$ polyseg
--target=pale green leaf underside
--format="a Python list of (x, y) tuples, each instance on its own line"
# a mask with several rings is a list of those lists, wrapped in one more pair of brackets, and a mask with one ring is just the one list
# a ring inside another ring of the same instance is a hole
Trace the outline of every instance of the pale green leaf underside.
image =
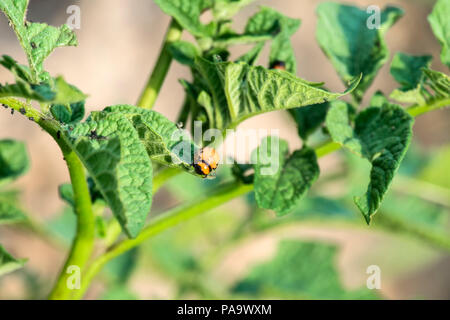
[(276, 211), (278, 215), (282, 215), (286, 214), (292, 210), (306, 193), (319, 175), (319, 169), (315, 152), (311, 149), (305, 148), (296, 151), (289, 157), (289, 150), (286, 142), (275, 137), (270, 137), (263, 140), (261, 144), (254, 152), (252, 156), (255, 162), (255, 176), (254, 180), (255, 192), (255, 197), (259, 207)]
[(256, 0), (215, 0), (212, 10), (213, 15), (216, 20), (227, 20), (231, 18), (239, 11), (244, 7), (255, 1)]
[(348, 111), (348, 107), (345, 102), (335, 101), (327, 114), (326, 123), (332, 139), (356, 154), (368, 160), (372, 165), (367, 193), (363, 196), (353, 198), (368, 223), (379, 208), (383, 198), (393, 179), (408, 148), (412, 135), (413, 118), (399, 106), (386, 103), (381, 107), (371, 107), (363, 111), (356, 117), (354, 129), (349, 125), (350, 121)]
[[(140, 141), (139, 136), (130, 120), (121, 114), (113, 113), (93, 113), (90, 120), (76, 126), (69, 134), (73, 141), (73, 147), (83, 163), (127, 235), (131, 237), (136, 237), (145, 222), (146, 217), (150, 210), (152, 201), (152, 166), (144, 146)], [(98, 139), (93, 138), (93, 131)]]
[(298, 78), (287, 72), (276, 70), (269, 70), (262, 67), (255, 67), (242, 63), (225, 62), (219, 63), (214, 63), (201, 59), (196, 59), (197, 68), (204, 78), (209, 88), (209, 93), (203, 93), (209, 95), (212, 102), (212, 108), (207, 108), (203, 102), (209, 116), (209, 127), (220, 129), (233, 128), (246, 119), (261, 113), (310, 105), (334, 100), (354, 90), (359, 82), (360, 76), (353, 79), (348, 89), (343, 93), (332, 93), (319, 88), (317, 84)]
[(446, 0), (438, 0), (436, 3), (432, 12), (428, 17), (429, 22), (436, 37), (439, 41), (442, 47), (441, 56), (441, 61), (445, 64), (450, 68), (450, 5), (450, 1)]
[(372, 28), (368, 28), (367, 24), (371, 14), (363, 10), (356, 7), (332, 2), (324, 2), (319, 5), (317, 10), (318, 20), (316, 35), (317, 40), (320, 46), (335, 68), (342, 80), (346, 82), (358, 75), (362, 73), (363, 77), (360, 85), (353, 93), (358, 100), (362, 99), (363, 94), (373, 81), (378, 71), (388, 59), (388, 49), (384, 39), (384, 35), (389, 28), (403, 15), (403, 11), (395, 7), (386, 7), (381, 13), (380, 29)]
[(43, 62), (55, 48), (63, 46), (76, 46), (77, 42), (75, 34), (65, 25), (58, 28), (42, 23), (32, 23), (26, 21), (26, 12), (28, 4), (28, 0), (2, 0), (0, 3), (0, 8), (5, 14), (9, 20), (27, 56), (34, 84), (47, 79), (48, 75), (46, 75), (43, 69)]
[(0, 247), (0, 276), (1, 276), (14, 271), (23, 267), (27, 259), (16, 259), (7, 252), (1, 244)]

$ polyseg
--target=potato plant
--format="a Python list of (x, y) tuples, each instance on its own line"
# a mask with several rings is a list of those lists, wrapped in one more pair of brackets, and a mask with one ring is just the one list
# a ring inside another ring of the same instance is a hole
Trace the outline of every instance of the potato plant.
[[(381, 67), (391, 59), (384, 35), (405, 14), (401, 8), (388, 6), (381, 11), (377, 28), (368, 28), (369, 15), (365, 9), (336, 2), (323, 2), (318, 7), (317, 42), (348, 89), (343, 92), (328, 91), (324, 82), (316, 83), (297, 77), (297, 63), (291, 41), (292, 36), (300, 26), (300, 20), (288, 17), (268, 7), (262, 7), (248, 21), (242, 33), (232, 29), (233, 16), (254, 0), (154, 0), (161, 10), (172, 18), (157, 61), (137, 103), (100, 107), (85, 117), (86, 94), (79, 88), (45, 71), (44, 62), (56, 47), (77, 45), (76, 34), (65, 25), (57, 27), (26, 20), (28, 0), (1, 0), (0, 6), (26, 55), (28, 64), (21, 64), (11, 57), (3, 54), (0, 64), (14, 75), (15, 83), (0, 83), (0, 101), (3, 115), (14, 113), (25, 117), (48, 133), (60, 148), (70, 175), (71, 182), (60, 186), (59, 193), (76, 215), (76, 232), (65, 262), (48, 297), (52, 299), (81, 299), (99, 272), (113, 259), (132, 252), (145, 241), (181, 223), (246, 194), (253, 194), (257, 208), (275, 211), (281, 222), (308, 201), (307, 193), (320, 175), (318, 159), (340, 149), (347, 151), (367, 161), (370, 167), (365, 194), (354, 194), (354, 204), (364, 219), (354, 222), (370, 224), (379, 210), (412, 140), (412, 130), (415, 116), (450, 106), (450, 78), (444, 73), (431, 69), (432, 56), (417, 56), (400, 52), (394, 53), (390, 68), (391, 75), (398, 83), (398, 88), (389, 93), (377, 92), (366, 106), (362, 100)], [(153, 195), (174, 176), (195, 176), (202, 185), (213, 177), (211, 163), (204, 163), (208, 170), (199, 169), (194, 161), (206, 148), (217, 148), (220, 142), (190, 138), (199, 124), (203, 130), (216, 129), (224, 135), (245, 120), (262, 113), (282, 110), (290, 114), (297, 124), (302, 148), (290, 153), (287, 142), (275, 136), (264, 138), (253, 154), (251, 163), (234, 163), (226, 180), (209, 185), (204, 194), (163, 213), (150, 217)], [(16, 193), (8, 189), (8, 183), (26, 172), (29, 166), (25, 145), (18, 141), (6, 139), (0, 141), (0, 223), (31, 224), (32, 219), (22, 211)], [(315, 252), (310, 261), (314, 264), (334, 254), (334, 249), (307, 244), (300, 247), (288, 242), (283, 244), (273, 265), (262, 267), (236, 286), (237, 291), (243, 293), (264, 283), (271, 288), (282, 285), (288, 288), (298, 280), (293, 272), (280, 281), (271, 279), (269, 270), (289, 259), (300, 262), (301, 257)], [(179, 80), (185, 91), (185, 100), (175, 124), (152, 109), (173, 59), (190, 69), (191, 80)], [(442, 47), (441, 61), (450, 68), (450, 2), (438, 0), (428, 20)], [(0, 276), (25, 266), (26, 260), (15, 258), (0, 245)], [(420, 236), (449, 250), (449, 237), (420, 232)], [(233, 62), (228, 51), (235, 45), (251, 44), (250, 50)], [(72, 265), (81, 269), (80, 287), (75, 289), (69, 286)], [(354, 298), (340, 289), (326, 295), (309, 295), (314, 298)], [(323, 269), (331, 286), (339, 283), (327, 264)], [(325, 140), (316, 145), (310, 137), (321, 130)], [(201, 23), (200, 16), (208, 10), (213, 18), (209, 23)], [(261, 61), (260, 53), (269, 46), (269, 61)], [(195, 40), (191, 42), (180, 40), (183, 32), (189, 32)], [(265, 173), (274, 158), (278, 168), (270, 174)], [(313, 272), (313, 265), (305, 265), (302, 272)], [(389, 226), (398, 228), (402, 223), (390, 220)], [(263, 221), (259, 227), (270, 228), (270, 224)], [(182, 273), (183, 285), (189, 277)], [(113, 217), (104, 213), (108, 207)]]

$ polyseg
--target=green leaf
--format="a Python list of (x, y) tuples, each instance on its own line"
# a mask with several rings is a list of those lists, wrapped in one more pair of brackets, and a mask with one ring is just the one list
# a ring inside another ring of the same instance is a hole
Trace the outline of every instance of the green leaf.
[(393, 91), (390, 97), (395, 100), (402, 102), (424, 104), (426, 97), (426, 93), (424, 90), (423, 83), (425, 76), (421, 68), (428, 68), (431, 64), (432, 57), (428, 55), (422, 56), (413, 56), (402, 53), (397, 53), (393, 58), (390, 69), (391, 74), (394, 78), (401, 86), (400, 88)]
[(7, 252), (1, 244), (0, 247), (0, 276), (1, 276), (14, 271), (23, 267), (27, 259), (16, 259)]
[(117, 105), (105, 108), (104, 112), (113, 114), (116, 113), (123, 115), (132, 123), (147, 151), (147, 153), (151, 160), (155, 161), (167, 166), (179, 168), (192, 174), (198, 175), (192, 165), (194, 153), (200, 148), (194, 144), (184, 131), (179, 129), (175, 124), (159, 113), (154, 111), (144, 109), (130, 105)]
[(83, 119), (85, 111), (85, 105), (84, 101), (79, 101), (81, 102), (73, 103), (68, 105), (60, 104), (54, 104), (50, 107), (50, 111), (55, 119), (63, 123), (69, 124), (73, 124), (79, 122)]
[(435, 98), (440, 99), (445, 99), (450, 98), (450, 77), (443, 73), (433, 70), (424, 67), (423, 71), (426, 77), (425, 84), (429, 86), (432, 91), (433, 89)]
[(28, 0), (2, 0), (0, 3), (0, 8), (6, 15), (18, 38), (20, 43), (24, 50), (27, 56), (29, 65), (31, 72), (33, 83), (38, 83), (48, 79), (48, 75), (43, 69), (43, 62), (55, 48), (63, 46), (77, 46), (77, 41), (75, 35), (66, 24), (58, 28), (42, 23), (34, 23), (26, 21), (26, 13), (28, 5)]
[(3, 139), (5, 140), (0, 140), (0, 183), (5, 183), (6, 181), (10, 181), (25, 173), (29, 168), (29, 160), (25, 144), (22, 142), (17, 141), (8, 139)]
[(338, 250), (335, 245), (288, 240), (280, 242), (277, 253), (272, 260), (253, 267), (249, 274), (235, 285), (233, 291), (237, 293), (246, 294), (256, 298), (275, 297), (281, 297), (289, 299), (373, 299), (378, 297), (370, 289), (347, 290), (342, 283), (336, 265)]
[(26, 215), (23, 210), (18, 207), (14, 201), (11, 201), (3, 198), (2, 193), (0, 193), (0, 225), (5, 224), (21, 222), (26, 221), (27, 219)]
[(215, 0), (212, 10), (213, 15), (216, 20), (223, 21), (227, 20), (231, 18), (244, 7), (255, 1), (256, 0)]
[(370, 176), (370, 182), (365, 196), (353, 198), (356, 204), (364, 216), (368, 224), (380, 206), (384, 196), (392, 181), (408, 148), (412, 135), (413, 118), (399, 106), (392, 104), (386, 103), (381, 107), (371, 107), (364, 110), (356, 117), (354, 130), (350, 125), (348, 107), (346, 103), (341, 101), (335, 101), (327, 114), (326, 123), (333, 141), (342, 145), (354, 153), (368, 160), (372, 165)]
[(197, 37), (208, 37), (212, 35), (214, 24), (205, 25), (200, 22), (200, 16), (204, 10), (210, 7), (210, 1), (206, 0), (192, 0), (188, 1), (180, 0), (155, 0), (155, 2), (161, 9), (165, 13), (176, 19), (179, 24), (193, 35)]
[(131, 237), (136, 237), (145, 222), (146, 217), (151, 208), (152, 198), (152, 166), (144, 146), (141, 142), (138, 134), (130, 121), (123, 115), (116, 113), (92, 113), (88, 121), (76, 125), (73, 130), (68, 132), (72, 140), (73, 147), (86, 168), (126, 234)]
[(139, 254), (139, 248), (134, 248), (126, 252), (110, 261), (105, 267), (105, 271), (110, 278), (117, 284), (125, 285), (131, 276), (136, 266), (138, 260)]
[(70, 206), (74, 207), (75, 203), (74, 199), (74, 195), (72, 186), (70, 183), (66, 183), (66, 184), (59, 185), (58, 190), (60, 198), (70, 205)]
[(13, 58), (7, 55), (3, 55), (1, 59), (0, 60), (0, 64), (13, 73), (16, 79), (17, 78), (23, 80), (27, 82), (31, 82), (32, 80), (30, 71), (29, 67), (22, 65), (18, 64)]
[(175, 60), (182, 64), (192, 67), (194, 66), (195, 58), (201, 54), (200, 49), (196, 46), (190, 42), (184, 41), (178, 40), (180, 41), (173, 42), (169, 47), (169, 51), (172, 55)]
[(385, 103), (389, 103), (388, 99), (385, 96), (381, 91), (377, 91), (371, 98), (370, 103), (369, 101), (369, 106), (374, 107), (382, 107)]
[(274, 70), (269, 70), (262, 67), (255, 67), (242, 63), (225, 62), (213, 63), (200, 58), (196, 62), (196, 66), (206, 82), (212, 102), (211, 110), (206, 109), (208, 114), (209, 128), (216, 128), (222, 130), (228, 128), (233, 128), (246, 119), (261, 113), (278, 110), (295, 108), (334, 100), (354, 90), (360, 81), (360, 76), (354, 79), (345, 93), (332, 93), (319, 88), (317, 83), (312, 83), (294, 76), (286, 71)]
[(255, 163), (255, 173), (254, 180), (255, 196), (259, 207), (276, 211), (278, 215), (283, 215), (289, 212), (294, 208), (309, 189), (314, 181), (319, 177), (319, 170), (316, 155), (313, 149), (304, 147), (303, 149), (295, 151), (289, 157), (289, 152), (287, 142), (276, 137), (268, 137), (262, 141), (261, 145), (256, 149), (252, 155), (252, 159)]
[(441, 56), (441, 61), (445, 64), (450, 68), (450, 18), (449, 20), (450, 12), (450, 4), (448, 0), (438, 0), (436, 3), (432, 12), (428, 17), (428, 20), (434, 33), (436, 37), (439, 41), (442, 47)]
[(272, 35), (273, 39), (269, 57), (270, 65), (277, 61), (283, 61), (286, 65), (286, 70), (296, 75), (296, 61), (294, 51), (290, 39), (293, 34), (297, 31), (301, 23), (300, 19), (295, 19), (287, 17), (272, 8), (262, 6), (260, 11), (250, 18), (245, 29), (245, 34), (256, 35)]
[(306, 141), (308, 137), (318, 129), (325, 120), (326, 115), (329, 108), (329, 102), (298, 108), (291, 109), (289, 110), (297, 125), (298, 129), (298, 133), (301, 138)]
[(356, 76), (363, 74), (363, 77), (359, 86), (353, 93), (354, 97), (359, 101), (363, 98), (364, 93), (371, 84), (379, 70), (388, 59), (389, 55), (388, 49), (384, 39), (384, 36), (387, 31), (404, 13), (401, 9), (394, 7), (387, 7), (381, 12), (380, 23), (380, 29), (370, 29), (367, 25), (371, 14), (365, 11), (353, 6), (330, 2), (324, 2), (319, 5), (317, 10), (318, 20), (316, 35), (317, 40), (320, 46), (333, 65), (341, 78), (345, 83)]

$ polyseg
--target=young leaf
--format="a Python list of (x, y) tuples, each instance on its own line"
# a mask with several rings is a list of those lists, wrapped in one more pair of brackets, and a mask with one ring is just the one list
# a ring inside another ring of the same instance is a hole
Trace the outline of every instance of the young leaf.
[(428, 20), (436, 37), (439, 41), (442, 47), (441, 56), (441, 61), (445, 64), (450, 68), (450, 18), (449, 20), (450, 12), (450, 2), (447, 0), (438, 0), (435, 5), (431, 14), (428, 16)]
[(26, 54), (31, 72), (33, 83), (39, 83), (48, 79), (48, 75), (43, 69), (43, 62), (56, 47), (65, 46), (77, 46), (77, 41), (75, 35), (66, 24), (58, 28), (41, 23), (34, 23), (26, 21), (26, 12), (28, 5), (28, 0), (2, 0), (0, 3), (0, 9), (4, 12), (17, 35), (18, 39)]
[(421, 104), (425, 103), (426, 93), (423, 88), (424, 74), (421, 68), (428, 68), (431, 64), (432, 57), (427, 55), (425, 56), (413, 56), (402, 53), (397, 53), (393, 58), (390, 69), (391, 74), (394, 78), (401, 86), (400, 88), (393, 91), (390, 97), (395, 100), (407, 103), (416, 103)]
[(216, 20), (221, 21), (225, 21), (231, 18), (239, 11), (244, 7), (255, 1), (256, 0), (215, 0), (212, 10), (213, 15)]
[(319, 5), (317, 10), (318, 18), (318, 22), (316, 36), (320, 46), (333, 65), (341, 78), (345, 83), (356, 76), (363, 74), (363, 77), (359, 86), (353, 93), (354, 97), (359, 101), (362, 99), (363, 95), (374, 79), (377, 73), (387, 60), (389, 56), (387, 46), (384, 39), (384, 35), (387, 31), (404, 13), (401, 9), (394, 7), (386, 7), (381, 13), (379, 29), (368, 25), (371, 22), (369, 13), (356, 7), (332, 2), (324, 2)]
[(129, 237), (136, 237), (145, 222), (146, 217), (151, 208), (152, 198), (152, 166), (144, 146), (141, 142), (138, 134), (130, 121), (123, 115), (116, 113), (93, 113), (88, 121), (76, 125), (74, 129), (68, 133), (72, 140), (73, 147), (91, 176), (125, 232)]
[(364, 196), (353, 198), (356, 204), (364, 216), (368, 225), (378, 209), (408, 148), (412, 135), (413, 118), (399, 106), (387, 103), (381, 107), (371, 107), (363, 111), (356, 117), (354, 130), (350, 125), (349, 113), (347, 103), (340, 101), (332, 102), (332, 106), (328, 112), (326, 120), (327, 127), (333, 140), (358, 155), (370, 161), (372, 166), (368, 188)]
[(180, 63), (188, 66), (193, 67), (194, 65), (195, 58), (201, 54), (200, 49), (196, 46), (190, 42), (184, 41), (178, 40), (180, 41), (173, 42), (169, 47), (169, 51), (172, 55), (174, 59)]
[(23, 267), (27, 259), (16, 259), (7, 252), (1, 244), (0, 246), (0, 276), (14, 271)]
[(255, 196), (259, 207), (276, 211), (278, 215), (282, 215), (286, 214), (292, 210), (306, 193), (319, 175), (319, 169), (315, 152), (311, 149), (305, 148), (295, 151), (290, 157), (287, 142), (276, 137), (270, 137), (263, 140), (261, 144), (254, 152), (252, 156), (255, 162), (255, 173), (254, 178)]
[(196, 66), (206, 82), (212, 102), (212, 108), (208, 112), (209, 128), (223, 129), (236, 127), (242, 121), (258, 114), (278, 110), (295, 108), (334, 100), (354, 90), (360, 81), (360, 76), (354, 79), (347, 90), (343, 93), (332, 93), (319, 88), (317, 84), (298, 78), (287, 72), (276, 70), (269, 70), (262, 67), (255, 67), (242, 63), (225, 62), (219, 63), (212, 63), (200, 58), (196, 62)]
[(204, 25), (200, 22), (200, 16), (204, 10), (210, 7), (210, 1), (206, 0), (192, 0), (188, 1), (180, 0), (155, 0), (155, 2), (161, 9), (166, 14), (176, 19), (179, 24), (193, 35), (197, 37), (208, 37), (212, 35), (214, 24)]
[(29, 160), (25, 145), (23, 142), (16, 141), (8, 139), (0, 140), (0, 183), (12, 180), (25, 173), (29, 168)]
[(325, 102), (320, 104), (307, 106), (299, 108), (290, 109), (289, 111), (296, 123), (298, 128), (298, 134), (305, 142), (309, 136), (318, 129), (325, 120), (326, 115), (329, 108), (329, 102)]
[(234, 286), (233, 291), (236, 293), (247, 294), (253, 297), (261, 298), (279, 296), (289, 299), (370, 299), (378, 298), (373, 291), (365, 288), (350, 291), (345, 288), (341, 281), (336, 265), (338, 250), (336, 246), (327, 244), (288, 240), (290, 241), (282, 241), (274, 258), (253, 268), (246, 277), (242, 279)]
[(167, 166), (177, 167), (195, 175), (198, 175), (192, 165), (193, 160), (193, 156), (199, 147), (194, 144), (186, 134), (164, 116), (154, 111), (144, 109), (129, 105), (117, 105), (105, 108), (104, 113), (118, 113), (126, 117), (133, 125), (147, 151), (147, 153), (151, 160), (155, 161)]
[(254, 35), (273, 35), (273, 40), (271, 46), (269, 59), (271, 64), (277, 61), (283, 61), (286, 65), (286, 70), (296, 75), (296, 61), (290, 38), (298, 29), (301, 23), (300, 20), (287, 17), (273, 9), (268, 7), (262, 7), (260, 11), (250, 18), (245, 29), (245, 34)]

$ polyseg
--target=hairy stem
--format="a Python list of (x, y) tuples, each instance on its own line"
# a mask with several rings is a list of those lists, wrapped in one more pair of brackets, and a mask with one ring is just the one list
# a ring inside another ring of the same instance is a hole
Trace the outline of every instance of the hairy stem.
[(167, 74), (169, 68), (172, 61), (172, 56), (169, 51), (169, 46), (174, 42), (181, 38), (182, 30), (181, 26), (177, 23), (175, 19), (172, 19), (167, 31), (164, 42), (162, 47), (158, 58), (154, 68), (140, 97), (137, 103), (138, 106), (143, 108), (150, 109), (152, 108), (155, 102), (165, 78)]

